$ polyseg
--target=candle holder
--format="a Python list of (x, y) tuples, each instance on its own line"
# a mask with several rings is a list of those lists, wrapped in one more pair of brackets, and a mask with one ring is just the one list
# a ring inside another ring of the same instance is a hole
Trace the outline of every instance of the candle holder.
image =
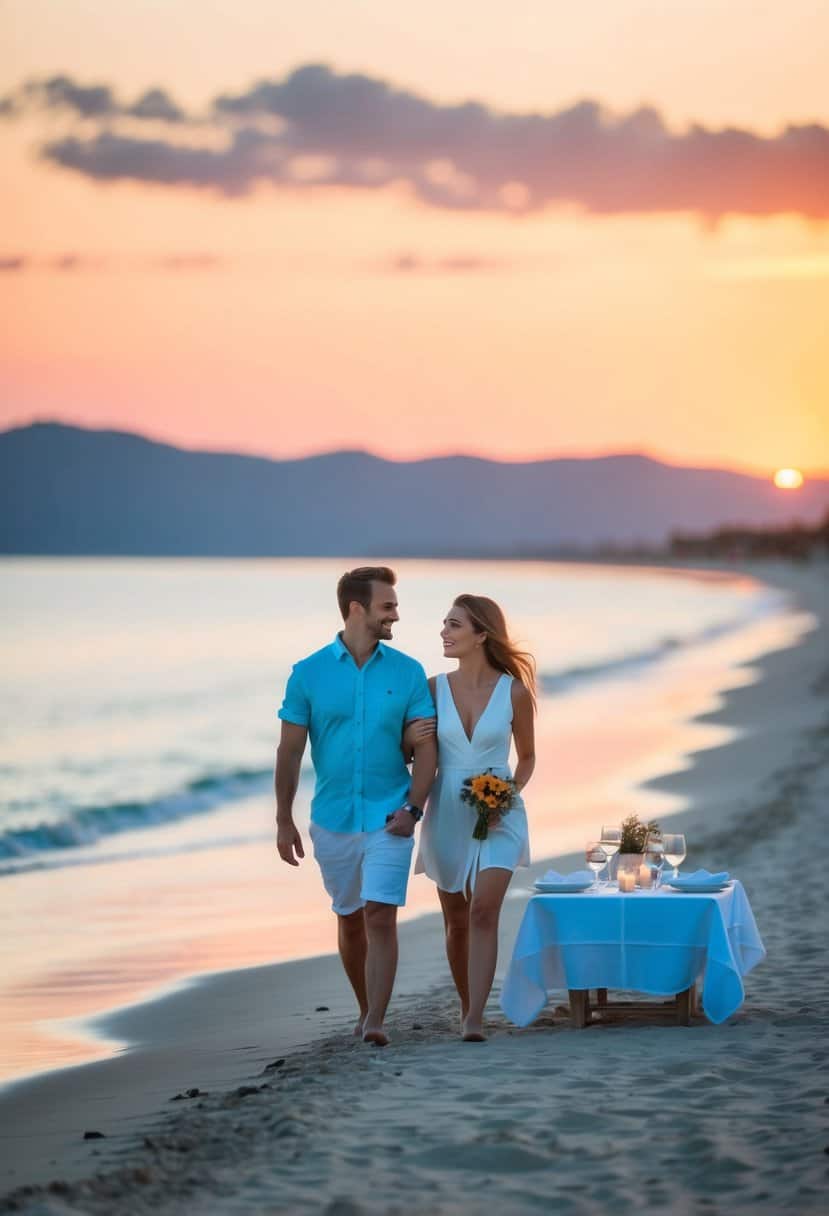
[(636, 878), (640, 868), (645, 860), (645, 853), (620, 853), (617, 854), (617, 879), (625, 872), (632, 873)]

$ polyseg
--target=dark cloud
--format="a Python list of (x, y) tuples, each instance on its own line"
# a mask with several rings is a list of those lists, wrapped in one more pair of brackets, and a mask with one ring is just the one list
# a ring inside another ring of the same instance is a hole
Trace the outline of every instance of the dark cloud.
[(153, 264), (162, 269), (172, 271), (199, 271), (215, 269), (222, 265), (222, 259), (215, 255), (204, 253), (169, 254), (156, 260)]
[(79, 254), (64, 254), (54, 258), (49, 263), (52, 268), (67, 272), (76, 271), (82, 269), (85, 263)]
[(186, 115), (176, 104), (165, 91), (156, 88), (147, 91), (130, 107), (124, 112), (130, 116), (142, 119), (155, 120), (177, 123), (185, 120)]
[(145, 256), (137, 261), (133, 258), (69, 252), (37, 259), (21, 255), (0, 257), (0, 272), (31, 271), (57, 271), (63, 273), (78, 273), (88, 271), (114, 271), (122, 273), (126, 270), (145, 269), (178, 272), (196, 272), (212, 270), (225, 265), (226, 259), (218, 255), (202, 252), (184, 252), (155, 256)]
[(63, 272), (78, 272), (92, 270), (100, 270), (107, 267), (109, 259), (100, 255), (89, 255), (72, 252), (56, 256), (43, 263), (46, 267)]
[(228, 146), (220, 150), (203, 147), (185, 147), (162, 140), (145, 140), (104, 131), (89, 140), (72, 136), (47, 143), (42, 150), (42, 155), (53, 162), (97, 180), (137, 180), (159, 184), (219, 188), (228, 194), (243, 193), (258, 179), (267, 175), (268, 163), (275, 172), (276, 166), (271, 155), (263, 162), (259, 154), (268, 143), (267, 137), (256, 131), (242, 130), (234, 134)]
[[(504, 113), (474, 102), (446, 106), (363, 74), (338, 74), (325, 65), (306, 65), (280, 80), (259, 82), (246, 92), (218, 95), (213, 104), (214, 133), (210, 145), (141, 139), (110, 122), (95, 135), (52, 140), (42, 151), (52, 161), (98, 180), (137, 180), (173, 186), (204, 187), (239, 196), (265, 182), (277, 187), (378, 189), (393, 183), (408, 187), (421, 202), (434, 207), (522, 214), (558, 204), (574, 205), (599, 214), (693, 212), (712, 221), (729, 212), (761, 216), (789, 212), (815, 218), (829, 217), (829, 129), (818, 124), (789, 127), (770, 138), (735, 128), (712, 130), (699, 126), (673, 133), (653, 107), (615, 116), (590, 99), (553, 113)], [(83, 115), (112, 116), (113, 97), (105, 86), (84, 89), (61, 76), (41, 86)], [(189, 121), (161, 90), (152, 90), (122, 115)]]
[(410, 253), (401, 253), (387, 263), (386, 268), (397, 274), (435, 273), (442, 274), (462, 274), (477, 273), (501, 270), (506, 267), (504, 262), (482, 256), (461, 254), (438, 258), (427, 258)]
[(177, 123), (185, 121), (187, 117), (166, 91), (156, 88), (147, 90), (131, 105), (122, 105), (108, 85), (81, 85), (64, 74), (45, 79), (28, 81), (15, 92), (0, 99), (0, 115), (17, 116), (34, 107), (67, 111), (82, 119), (112, 120), (122, 117)]
[(118, 111), (111, 89), (105, 85), (84, 86), (76, 84), (69, 76), (59, 75), (42, 81), (32, 81), (24, 86), (23, 93), (25, 97), (39, 100), (49, 108), (64, 108), (75, 111), (81, 118), (98, 118), (111, 116)]

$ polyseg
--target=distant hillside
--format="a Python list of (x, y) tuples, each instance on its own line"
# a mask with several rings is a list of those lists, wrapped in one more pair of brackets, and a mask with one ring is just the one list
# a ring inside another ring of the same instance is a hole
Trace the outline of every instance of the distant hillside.
[(5, 553), (56, 554), (260, 556), (275, 555), (521, 555), (609, 544), (662, 544), (672, 531), (701, 532), (722, 525), (764, 526), (817, 521), (829, 507), (829, 480), (814, 481), (789, 496), (762, 479), (726, 471), (674, 467), (637, 455), (501, 464), (465, 456), (395, 464), (361, 452), (342, 452), (288, 461), (182, 450), (129, 434), (42, 423), (0, 433), (0, 551)]

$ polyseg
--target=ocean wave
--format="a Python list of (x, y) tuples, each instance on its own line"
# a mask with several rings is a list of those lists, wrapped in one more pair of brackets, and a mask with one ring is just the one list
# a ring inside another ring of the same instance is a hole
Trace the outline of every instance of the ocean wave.
[[(14, 811), (10, 814), (0, 835), (0, 875), (19, 871), (22, 866), (41, 866), (48, 856), (48, 866), (61, 865), (61, 856), (68, 861), (72, 850), (81, 850), (118, 834), (155, 827), (205, 813), (238, 799), (269, 791), (273, 769), (240, 767), (224, 772), (199, 773), (179, 789), (154, 798), (75, 807), (61, 812), (59, 817), (36, 824), (14, 826)], [(781, 610), (786, 598), (774, 592), (754, 598), (741, 613), (683, 636), (667, 636), (640, 649), (614, 655), (595, 662), (539, 673), (538, 682), (542, 696), (559, 696), (587, 682), (622, 678), (694, 647), (698, 647), (746, 627), (754, 621)], [(302, 767), (301, 782), (305, 784), (313, 781), (309, 764)]]
[(679, 637), (668, 636), (651, 645), (619, 655), (612, 656), (594, 663), (578, 665), (553, 671), (537, 673), (539, 690), (545, 695), (554, 696), (566, 692), (576, 685), (591, 681), (623, 677), (643, 668), (663, 661), (681, 652), (707, 644), (734, 633), (759, 620), (781, 610), (786, 598), (776, 592), (755, 598), (744, 612)]
[(77, 808), (60, 820), (27, 827), (7, 827), (0, 835), (0, 860), (20, 859), (30, 855), (89, 846), (102, 838), (124, 832), (166, 824), (211, 810), (224, 803), (267, 790), (273, 777), (270, 769), (237, 769), (225, 773), (200, 775), (178, 791), (147, 801), (131, 801)]
[(77, 853), (53, 852), (0, 860), (0, 878), (7, 875), (80, 866), (110, 865), (114, 863), (190, 854), (245, 845), (273, 842), (273, 833), (260, 832), (234, 836), (216, 837), (201, 841), (188, 841), (178, 844), (156, 845), (150, 844), (142, 848), (128, 848), (118, 852), (96, 855), (81, 849)]

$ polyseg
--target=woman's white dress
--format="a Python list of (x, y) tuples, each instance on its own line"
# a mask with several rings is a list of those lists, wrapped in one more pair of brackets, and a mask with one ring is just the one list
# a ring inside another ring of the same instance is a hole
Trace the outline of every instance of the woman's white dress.
[(460, 797), (463, 780), (491, 768), (498, 777), (511, 778), (509, 763), (513, 715), (511, 689), (513, 676), (501, 675), (470, 739), (466, 735), (445, 674), (436, 676), (438, 772), (428, 800), (420, 836), (420, 845), (414, 872), (424, 872), (445, 892), (472, 890), (478, 871), (489, 868), (513, 869), (529, 866), (529, 844), (526, 811), (521, 796), (495, 829), (490, 829), (487, 840), (477, 841), (472, 834), (477, 818), (475, 810)]

